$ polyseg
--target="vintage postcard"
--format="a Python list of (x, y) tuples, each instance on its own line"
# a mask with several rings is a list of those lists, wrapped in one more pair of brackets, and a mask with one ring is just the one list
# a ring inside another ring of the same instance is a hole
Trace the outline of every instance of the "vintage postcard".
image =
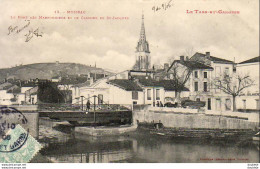
[[(243, 168), (254, 169), (259, 167), (259, 113), (260, 107), (259, 96), (259, 0), (104, 0), (45, 0), (0, 0), (1, 17), (0, 22), (0, 167), (7, 169), (16, 168), (24, 169), (33, 165), (44, 168), (50, 163), (56, 163), (58, 169), (60, 163), (71, 163), (74, 167), (81, 163), (172, 163), (191, 163), (195, 164), (212, 163), (246, 163)], [(89, 164), (79, 165), (84, 168)]]

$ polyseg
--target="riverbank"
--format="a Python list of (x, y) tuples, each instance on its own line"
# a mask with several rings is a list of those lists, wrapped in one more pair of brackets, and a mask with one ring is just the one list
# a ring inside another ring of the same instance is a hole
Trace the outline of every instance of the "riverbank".
[[(257, 149), (252, 145), (243, 145), (235, 144), (235, 142), (228, 142), (224, 140), (206, 139), (191, 139), (167, 137), (160, 135), (151, 133), (150, 130), (144, 130), (140, 125), (136, 130), (122, 134), (110, 136), (92, 136), (84, 134), (76, 133), (73, 128), (69, 123), (65, 122), (46, 119), (40, 119), (39, 134), (39, 142), (44, 146), (31, 162), (36, 163), (62, 162), (79, 163), (128, 162), (136, 162), (140, 163), (147, 162), (172, 162), (207, 162), (212, 162), (216, 163), (221, 162), (248, 162), (258, 162), (259, 157)], [(205, 160), (206, 158), (212, 159), (214, 160)]]
[(247, 115), (248, 117), (230, 113), (230, 112), (221, 114), (212, 112), (203, 113), (199, 113), (197, 109), (171, 108), (161, 107), (145, 107), (145, 108), (133, 111), (133, 117), (134, 123), (161, 123), (164, 127), (169, 128), (176, 128), (199, 129), (221, 129), (225, 130), (234, 129), (242, 129), (257, 130), (259, 123), (259, 114), (253, 116), (251, 115)]
[(93, 136), (114, 136), (124, 134), (126, 133), (135, 131), (137, 129), (137, 125), (120, 125), (122, 126), (112, 127), (99, 127), (75, 127), (74, 131), (77, 133), (82, 134)]

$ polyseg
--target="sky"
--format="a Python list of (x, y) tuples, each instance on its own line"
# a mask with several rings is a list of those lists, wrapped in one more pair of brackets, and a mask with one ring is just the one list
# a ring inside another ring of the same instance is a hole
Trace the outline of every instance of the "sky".
[[(223, 0), (105, 0), (47, 0), (43, 1), (37, 0), (1, 0), (0, 7), (0, 12), (1, 16), (0, 23), (0, 68), (5, 68), (12, 67), (16, 65), (45, 62), (70, 62), (91, 65), (95, 64), (99, 67), (114, 71), (122, 71), (127, 69), (131, 69), (135, 62), (135, 49), (140, 35), (142, 12), (143, 10), (146, 35), (147, 40), (150, 46), (152, 64), (162, 65), (173, 58), (177, 58), (181, 55), (191, 55), (196, 52), (210, 52), (212, 56), (218, 57), (238, 62), (259, 56), (259, 0)], [(208, 14), (197, 13), (193, 10), (206, 11), (239, 11), (239, 14)], [(25, 42), (29, 30), (35, 30), (38, 28), (39, 37), (34, 36), (27, 42)], [(18, 27), (19, 29), (26, 25), (29, 21), (29, 26), (25, 28), (18, 33), (12, 32), (8, 35), (10, 28)], [(72, 17), (72, 19), (39, 19), (38, 16), (55, 17)], [(162, 9), (154, 12), (153, 7), (161, 7), (164, 4), (171, 4), (166, 10)], [(80, 18), (83, 17), (105, 17), (105, 19), (90, 20)], [(85, 11), (85, 14), (67, 14), (67, 11)], [(18, 19), (18, 16), (35, 16), (37, 19), (27, 18), (31, 21), (25, 19)], [(106, 17), (127, 17), (128, 19), (111, 20)], [(186, 10), (193, 11), (193, 14), (187, 12)], [(79, 17), (79, 19), (74, 19), (74, 17)]]

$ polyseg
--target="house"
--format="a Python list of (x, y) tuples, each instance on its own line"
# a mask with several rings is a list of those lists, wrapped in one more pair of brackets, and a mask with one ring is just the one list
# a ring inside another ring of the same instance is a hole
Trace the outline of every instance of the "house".
[[(94, 102), (98, 104), (120, 104), (125, 105), (140, 104), (153, 105), (155, 106), (158, 102), (164, 104), (165, 102), (165, 97), (169, 97), (174, 98), (175, 96), (175, 92), (174, 85), (172, 85), (173, 81), (167, 80), (156, 81), (149, 76), (142, 76), (144, 77), (139, 76), (131, 79), (129, 79), (128, 75), (125, 79), (119, 78), (121, 79), (116, 79), (117, 75), (112, 75), (115, 77), (107, 77), (99, 80), (90, 85), (87, 84), (75, 85), (72, 91), (72, 96), (73, 104), (77, 103), (81, 103), (86, 104), (88, 99), (93, 104)], [(184, 95), (188, 96), (188, 90), (189, 89), (185, 88)], [(98, 96), (96, 101), (93, 96)]]
[(168, 79), (177, 80), (186, 87), (190, 89), (189, 99), (196, 101), (204, 101), (206, 104), (206, 110), (228, 111), (232, 109), (232, 97), (212, 85), (212, 81), (216, 78), (219, 78), (221, 75), (226, 74), (232, 77), (234, 68), (234, 62), (216, 57), (210, 55), (210, 52), (207, 52), (204, 54), (196, 52), (190, 59), (184, 59), (184, 56), (180, 56), (180, 60), (175, 60), (172, 64), (168, 70), (166, 75)]
[[(189, 99), (198, 101), (202, 101), (206, 102), (208, 99), (212, 97), (212, 93), (208, 92), (210, 91), (209, 87), (211, 74), (213, 70), (214, 69), (210, 66), (193, 60), (193, 61), (185, 59), (184, 60), (184, 56), (180, 56), (180, 60), (175, 60), (170, 67), (167, 72), (167, 74), (168, 78), (178, 82), (181, 84), (177, 87), (180, 88), (184, 85), (186, 87), (190, 89), (189, 98)], [(212, 108), (209, 102), (208, 107), (208, 108)]]
[(25, 99), (24, 100), (24, 101), (20, 103), (22, 104), (37, 104), (38, 100), (37, 94), (38, 92), (38, 86), (33, 86), (35, 87), (30, 87), (29, 89), (24, 91), (25, 92), (20, 92), (23, 94), (24, 94)]
[[(74, 90), (72, 90), (72, 103), (81, 103), (81, 96), (85, 96), (83, 102), (85, 105), (88, 99), (93, 105), (94, 101), (97, 104), (132, 104), (134, 100), (136, 103), (140, 102), (141, 98), (141, 94), (137, 93), (143, 90), (137, 85), (137, 84), (132, 81), (130, 81), (127, 79), (119, 79), (109, 80), (106, 78), (97, 81), (91, 85), (88, 86), (87, 84), (79, 85), (74, 86)], [(96, 99), (92, 96), (97, 96), (97, 100), (94, 100)]]
[(21, 88), (16, 85), (12, 84), (8, 82), (7, 82), (0, 84), (0, 105), (6, 105), (19, 104), (19, 101), (22, 97), (22, 95), (18, 94), (21, 92)]
[(241, 62), (236, 65), (236, 73), (239, 75), (247, 75), (252, 79), (254, 80), (254, 85), (250, 87), (245, 89), (242, 94), (242, 96), (239, 96), (237, 99), (237, 109), (240, 110), (255, 111), (259, 111), (260, 109), (259, 96), (260, 98), (259, 91), (259, 73), (260, 67), (259, 69), (260, 60), (260, 56), (258, 56), (245, 61)]
[[(150, 78), (152, 77), (146, 76), (148, 77), (142, 77), (136, 78), (138, 83), (143, 89), (144, 100), (142, 104), (146, 104), (155, 106), (158, 102), (164, 104), (167, 102), (167, 99), (171, 98), (171, 100), (175, 100), (176, 96), (176, 92), (174, 83), (176, 82), (172, 80), (157, 80)], [(185, 88), (182, 89), (181, 96), (179, 97), (188, 97), (189, 95), (189, 89), (185, 87)]]
[(191, 98), (199, 100), (204, 101), (206, 102), (206, 106), (208, 110), (224, 111), (230, 111), (232, 108), (232, 96), (224, 92), (210, 83), (211, 82), (225, 74), (233, 78), (234, 62), (232, 61), (216, 57), (210, 55), (210, 52), (207, 52), (204, 54), (196, 52), (190, 59), (190, 61), (195, 61), (211, 67), (212, 68), (209, 72), (209, 69), (202, 68), (198, 71), (199, 70), (194, 70), (191, 77), (191, 81), (190, 85), (191, 89), (192, 93), (190, 94)]

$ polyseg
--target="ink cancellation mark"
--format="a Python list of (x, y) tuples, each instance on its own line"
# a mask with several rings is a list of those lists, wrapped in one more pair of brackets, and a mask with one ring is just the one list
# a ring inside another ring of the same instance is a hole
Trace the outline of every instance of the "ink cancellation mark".
[(26, 118), (21, 112), (16, 109), (11, 107), (3, 106), (4, 107), (0, 107), (0, 152), (12, 152), (17, 150), (21, 148), (25, 143), (28, 137), (29, 133), (29, 128), (26, 130), (22, 131), (16, 130), (17, 124), (26, 125), (28, 122)]
[[(42, 147), (38, 141), (33, 138), (29, 133), (29, 128), (27, 119), (26, 118), (21, 112), (14, 108), (5, 106), (0, 108), (0, 159), (0, 163), (25, 163), (30, 162), (30, 161), (38, 152)], [(25, 130), (22, 126), (26, 126), (27, 125), (28, 126)]]
[[(10, 146), (10, 148), (15, 147), (19, 147), (19, 149), (17, 149), (14, 151), (6, 153), (0, 153), (0, 163), (26, 163), (30, 162), (33, 157), (37, 154), (42, 147), (40, 143), (36, 140), (29, 134), (27, 135), (26, 139), (25, 139), (25, 135), (22, 134), (28, 132), (22, 127), (18, 124), (15, 129), (11, 130), (10, 133), (12, 135), (13, 139), (10, 140), (10, 144), (7, 146)], [(22, 143), (20, 143), (21, 140), (26, 140), (26, 142), (23, 142), (23, 146), (18, 146)], [(4, 142), (5, 141), (0, 141), (0, 143)]]

